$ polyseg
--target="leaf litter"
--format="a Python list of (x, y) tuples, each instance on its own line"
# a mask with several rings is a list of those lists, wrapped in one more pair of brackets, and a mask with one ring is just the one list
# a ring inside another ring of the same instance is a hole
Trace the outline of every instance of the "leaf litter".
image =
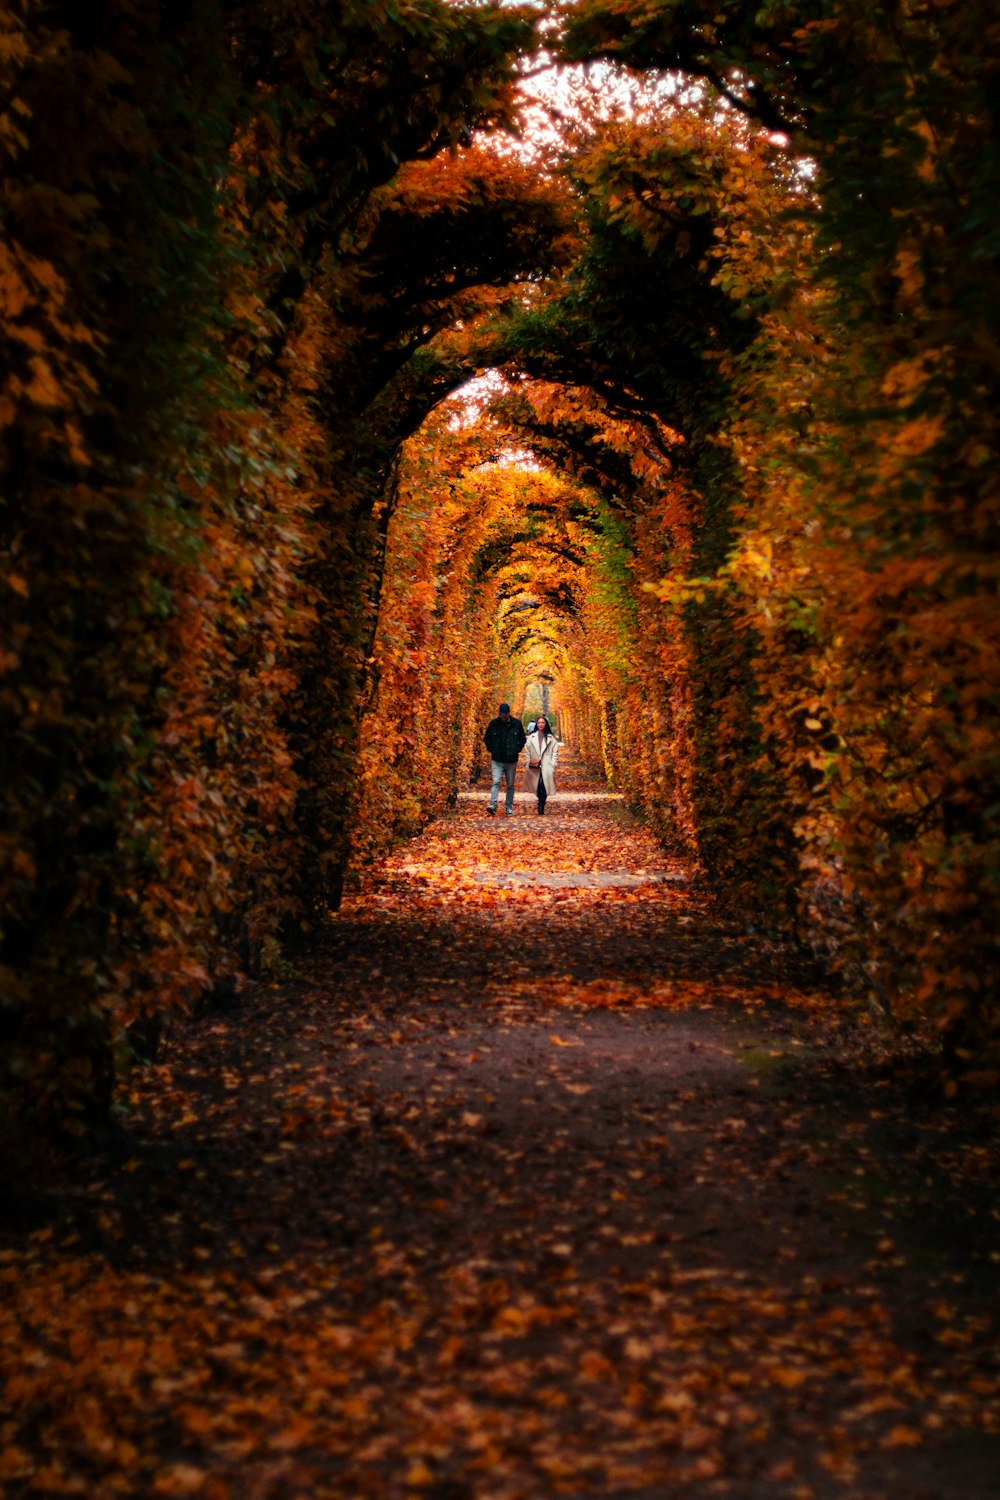
[[(193, 1496), (211, 1499), (546, 1500), (552, 1497), (971, 1500), (1000, 1493), (1000, 1366), (997, 1339), (996, 1132), (925, 1090), (913, 1060), (882, 1041), (791, 952), (746, 934), (621, 809), (586, 794), (594, 789), (573, 765), (546, 819), (487, 820), (473, 798), (369, 875), (291, 978), (249, 988), (236, 1011), (177, 1028), (158, 1064), (132, 1075), (122, 1138), (57, 1191), (21, 1207), (0, 1254), (0, 1485), (5, 1496)], [(672, 877), (631, 885), (484, 884), (479, 873), (629, 872)]]

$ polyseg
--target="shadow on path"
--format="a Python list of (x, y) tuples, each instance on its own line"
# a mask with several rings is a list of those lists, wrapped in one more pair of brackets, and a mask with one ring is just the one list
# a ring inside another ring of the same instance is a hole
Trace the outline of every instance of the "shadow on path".
[(470, 797), (372, 875), (332, 921), (323, 946), (295, 976), (254, 989), (236, 1014), (180, 1029), (161, 1064), (137, 1076), (121, 1159), (81, 1178), (44, 1227), (0, 1255), (6, 1420), (0, 1470), (5, 1495), (193, 1496), (209, 1499), (547, 1500), (551, 1497), (976, 1500), (1000, 1494), (996, 1287), (995, 1138), (861, 1061), (864, 1032), (788, 953), (732, 927), (624, 811), (573, 768), (544, 821), (522, 802), (512, 819), (486, 820), (483, 797)]

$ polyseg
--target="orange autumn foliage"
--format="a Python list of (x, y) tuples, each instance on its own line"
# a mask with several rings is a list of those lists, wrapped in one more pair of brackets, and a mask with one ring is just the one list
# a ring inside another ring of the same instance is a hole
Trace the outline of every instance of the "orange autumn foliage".
[[(839, 0), (821, 25), (803, 8), (709, 17), (700, 2), (588, 0), (553, 7), (548, 42), (569, 59), (610, 59), (655, 81), (631, 108), (567, 110), (560, 138), (529, 150), (496, 143), (518, 118), (518, 74), (540, 45), (536, 7), (301, 0), (277, 13), (251, 1), (181, 14), (115, 1), (88, 23), (74, 6), (20, 3), (1, 20), (0, 463), (2, 474), (0, 697), (6, 805), (0, 839), (3, 1090), (16, 1116), (80, 1131), (106, 1113), (127, 1027), (172, 1008), (221, 1001), (322, 923), (350, 870), (422, 823), (482, 767), (481, 730), (500, 695), (530, 715), (547, 703), (563, 733), (733, 905), (809, 946), (882, 1013), (944, 1035), (949, 1067), (996, 1082), (997, 691), (995, 146), (989, 137), (989, 19), (981, 8), (918, 6), (896, 20)], [(687, 90), (671, 96), (659, 75), (681, 66)]]

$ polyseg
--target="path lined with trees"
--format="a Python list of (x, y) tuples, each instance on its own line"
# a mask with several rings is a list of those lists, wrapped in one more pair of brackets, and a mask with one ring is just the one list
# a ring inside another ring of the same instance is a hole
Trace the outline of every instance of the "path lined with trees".
[(0, 1254), (5, 1442), (0, 1472), (5, 1494), (288, 1500), (301, 1496), (507, 1500), (631, 1496), (985, 1500), (996, 1493), (1000, 1383), (990, 1311), (996, 1277), (990, 1183), (996, 1144), (924, 1096), (928, 1079), (905, 1053), (866, 1066), (869, 1042), (786, 948), (764, 948), (728, 920), (573, 761), (543, 823), (522, 800), (513, 819), (486, 820), (480, 791), (379, 867), (333, 921), (314, 957), (294, 976), (254, 986), (237, 1011), (184, 1024), (168, 1038), (159, 1063), (132, 1076), (125, 1135), (114, 1160), (94, 1163)]
[[(996, 1370), (989, 1356), (1000, 1013), (997, 1002), (1000, 296), (999, 24), (990, 1), (492, 0), (8, 0), (0, 13), (0, 1188), (12, 1236), (0, 1261), (12, 1347), (2, 1477), (16, 1494), (488, 1496), (723, 1494), (980, 1497), (995, 1457)], [(483, 727), (504, 699), (527, 718), (545, 704), (596, 792), (534, 821), (480, 816)]]
[[(2, 752), (0, 1094), (6, 1133), (82, 1139), (107, 1120), (122, 1029), (219, 997), (312, 934), (363, 863), (440, 809), (454, 782), (470, 775), (487, 711), (546, 680), (582, 754), (643, 809), (664, 841), (772, 934), (788, 933), (843, 973), (858, 999), (921, 1033), (953, 1092), (996, 1087), (997, 495), (996, 19), (987, 3), (764, 8), (691, 0), (459, 5), (437, 0), (203, 0), (186, 7), (16, 2), (0, 17), (0, 535)], [(550, 61), (568, 68), (556, 97), (534, 80)]]

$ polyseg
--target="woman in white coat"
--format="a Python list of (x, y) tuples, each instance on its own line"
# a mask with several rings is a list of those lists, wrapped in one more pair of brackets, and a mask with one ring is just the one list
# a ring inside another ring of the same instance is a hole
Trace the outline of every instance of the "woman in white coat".
[(528, 736), (525, 747), (526, 763), (527, 767), (525, 785), (527, 792), (537, 792), (538, 814), (544, 815), (546, 799), (555, 792), (555, 770), (558, 758), (559, 743), (550, 729), (546, 715), (542, 715), (537, 719), (533, 732)]

